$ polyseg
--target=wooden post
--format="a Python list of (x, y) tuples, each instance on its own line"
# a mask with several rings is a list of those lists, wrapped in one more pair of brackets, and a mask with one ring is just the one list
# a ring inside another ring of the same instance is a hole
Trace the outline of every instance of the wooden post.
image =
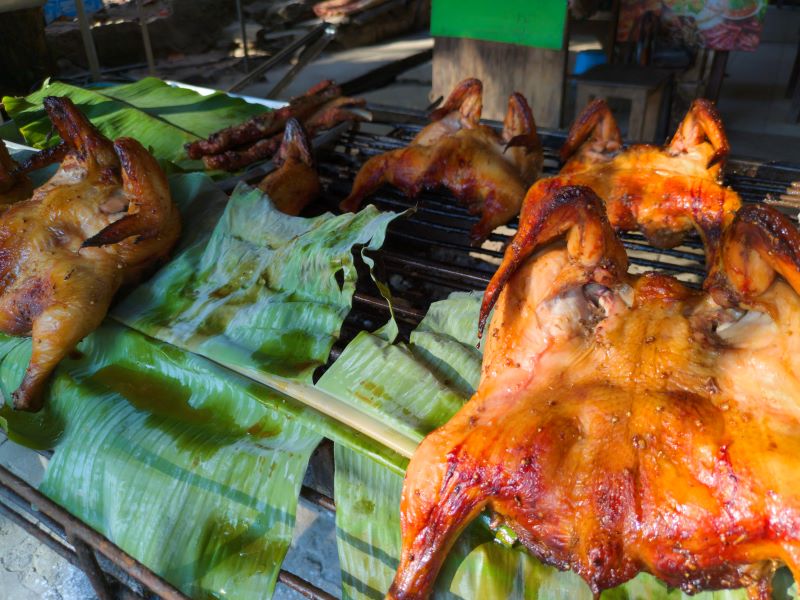
[(0, 52), (0, 95), (26, 95), (47, 77), (53, 74), (54, 70), (46, 42), (44, 14), (42, 8), (30, 8), (0, 13), (0, 40), (2, 40), (2, 52)]
[(447, 96), (459, 81), (469, 77), (478, 77), (483, 83), (483, 118), (502, 120), (507, 110), (508, 96), (516, 90), (525, 95), (532, 107), (537, 126), (555, 128), (560, 126), (567, 52), (563, 50), (551, 50), (518, 45), (460, 38), (436, 37), (434, 47), (432, 97)]

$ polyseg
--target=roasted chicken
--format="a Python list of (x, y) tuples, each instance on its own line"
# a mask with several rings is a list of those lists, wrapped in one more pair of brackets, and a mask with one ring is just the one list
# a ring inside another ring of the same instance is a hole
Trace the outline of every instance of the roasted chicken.
[(510, 97), (502, 135), (480, 122), (482, 107), (482, 83), (477, 79), (468, 79), (461, 82), (450, 95), (442, 107), (431, 113), (431, 123), (422, 130), (406, 148), (391, 151), (371, 158), (363, 166), (356, 177), (351, 194), (339, 205), (342, 210), (355, 211), (370, 194), (386, 183), (393, 185), (412, 198), (424, 189), (446, 188), (474, 214), (480, 214), (481, 218), (471, 231), (470, 238), (473, 244), (482, 243), (493, 229), (508, 222), (518, 214), (527, 189), (541, 171), (543, 155), (532, 112), (523, 95), (514, 92)]
[(320, 194), (321, 186), (306, 135), (297, 119), (288, 119), (280, 150), (272, 160), (279, 167), (269, 174), (257, 186), (268, 195), (278, 209), (288, 215), (297, 216), (312, 201)]
[(19, 172), (19, 167), (11, 157), (4, 143), (0, 140), (0, 206), (5, 206), (30, 197), (32, 190), (32, 186), (30, 181), (25, 174)]
[[(688, 231), (695, 230), (707, 241), (716, 240), (742, 203), (737, 193), (719, 183), (722, 165), (730, 149), (719, 115), (711, 102), (703, 99), (696, 99), (669, 144), (663, 148), (650, 145), (634, 145), (623, 149), (619, 129), (605, 100), (598, 99), (589, 104), (571, 128), (561, 154), (564, 165), (558, 175), (540, 180), (529, 190), (522, 211), (534, 209), (537, 203), (560, 187), (582, 185), (592, 188), (605, 202), (609, 221), (618, 230), (640, 230), (652, 244), (658, 247), (672, 247), (680, 243)], [(532, 222), (522, 216), (521, 222)]]
[(85, 336), (97, 327), (105, 316), (113, 296), (123, 283), (132, 283), (166, 257), (178, 238), (180, 230), (179, 212), (171, 199), (165, 175), (154, 158), (135, 140), (122, 137), (113, 143), (104, 137), (67, 98), (49, 97), (44, 100), (45, 109), (68, 150), (57, 172), (28, 199), (10, 206), (0, 217), (0, 331), (8, 334), (33, 336), (32, 355), (21, 385), (13, 394), (14, 408), (34, 411), (41, 408), (45, 382), (60, 360)]
[(717, 244), (706, 292), (691, 289), (663, 274), (628, 275), (626, 254), (607, 218), (602, 201), (587, 187), (565, 187), (552, 192), (527, 211), (524, 223), (487, 290), (481, 312), (481, 323), (493, 308), (478, 391), (447, 424), (427, 436), (414, 455), (407, 471), (401, 501), (402, 559), (388, 598), (427, 598), (446, 553), (468, 522), (487, 507), (516, 532), (522, 544), (542, 562), (578, 573), (596, 595), (645, 571), (690, 593), (711, 589), (746, 587), (752, 598), (770, 599), (771, 575), (783, 563), (800, 577), (800, 309), (800, 234), (784, 215), (760, 204), (738, 210)]

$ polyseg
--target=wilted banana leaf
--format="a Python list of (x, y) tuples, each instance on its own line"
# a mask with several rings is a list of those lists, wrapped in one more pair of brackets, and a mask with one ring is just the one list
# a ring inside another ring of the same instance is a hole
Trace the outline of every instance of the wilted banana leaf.
[[(362, 331), (318, 382), (318, 386), (368, 413), (381, 414), (400, 434), (422, 436), (445, 422), (473, 394), (479, 378), (481, 358), (476, 339), (480, 296), (476, 294), (454, 294), (447, 300), (433, 304), (407, 345), (391, 343), (379, 336)], [(337, 535), (344, 599), (381, 599), (388, 589), (398, 563), (400, 550), (399, 509), (402, 474), (352, 450), (336, 445), (336, 469)], [(503, 545), (484, 523), (476, 521), (465, 530), (454, 546), (438, 578), (434, 598), (507, 598), (551, 600), (592, 598), (589, 588), (577, 575), (543, 565), (517, 545)], [(603, 599), (689, 599), (678, 590), (671, 590), (652, 576), (642, 574), (631, 581), (602, 595)], [(743, 590), (699, 594), (692, 598), (737, 600), (747, 598)]]
[(149, 335), (233, 367), (310, 381), (314, 369), (325, 363), (351, 305), (357, 275), (352, 253), (355, 245), (374, 250), (382, 245), (387, 224), (398, 215), (381, 212), (370, 206), (356, 214), (324, 215), (311, 219), (291, 217), (279, 212), (268, 198), (257, 189), (241, 184), (235, 191), (211, 236), (199, 236), (150, 281), (137, 289), (114, 311), (115, 318)]
[(148, 338), (125, 327), (106, 324), (80, 344), (78, 356), (63, 361), (49, 396), (50, 410), (65, 423), (65, 431), (48, 468), (42, 491), (161, 575), (194, 597), (269, 598), (284, 556), (290, 544), (298, 494), (309, 456), (321, 438), (295, 420), (264, 405), (263, 388), (254, 393), (252, 383), (199, 357)]
[(266, 110), (263, 106), (250, 104), (243, 100), (220, 93), (204, 96), (190, 90), (173, 87), (156, 78), (146, 78), (135, 83), (89, 90), (60, 82), (47, 82), (41, 89), (26, 97), (3, 97), (3, 104), (27, 143), (37, 148), (43, 148), (58, 142), (57, 135), (48, 140), (51, 124), (42, 106), (42, 100), (49, 95), (70, 97), (99, 130), (110, 139), (125, 136), (133, 137), (151, 150), (156, 158), (177, 164), (186, 169), (203, 169), (201, 161), (190, 161), (185, 157), (184, 144), (208, 135), (217, 130), (242, 121)]

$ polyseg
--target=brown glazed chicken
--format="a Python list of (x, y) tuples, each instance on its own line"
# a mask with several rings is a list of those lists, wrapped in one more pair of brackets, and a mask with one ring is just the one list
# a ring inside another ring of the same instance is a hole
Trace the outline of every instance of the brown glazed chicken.
[(0, 207), (2, 207), (30, 197), (32, 190), (32, 186), (30, 181), (25, 174), (19, 172), (18, 166), (9, 154), (5, 145), (0, 139)]
[(33, 342), (31, 359), (20, 386), (13, 394), (14, 408), (33, 411), (41, 409), (43, 386), (58, 362), (84, 337), (101, 323), (115, 293), (122, 284), (134, 282), (166, 257), (180, 234), (179, 212), (171, 199), (166, 178), (155, 159), (135, 140), (122, 137), (113, 143), (104, 137), (67, 98), (49, 97), (44, 100), (45, 109), (68, 150), (58, 170), (50, 180), (34, 191), (30, 199), (14, 204), (0, 216), (0, 331), (14, 335), (31, 335)]
[(769, 599), (772, 573), (783, 563), (800, 577), (800, 237), (786, 217), (766, 206), (746, 206), (737, 213), (719, 241), (706, 292), (692, 290), (663, 274), (628, 275), (626, 254), (606, 216), (602, 201), (587, 187), (565, 187), (549, 195), (526, 213), (526, 222), (486, 292), (481, 314), (482, 323), (496, 303), (487, 335), (481, 378), (477, 392), (447, 424), (430, 434), (418, 448), (408, 468), (401, 500), (402, 556), (389, 599), (427, 598), (443, 560), (462, 528), (487, 507), (516, 532), (522, 544), (545, 563), (577, 572), (596, 595), (645, 571), (687, 592), (746, 586), (751, 598)]
[(517, 216), (527, 188), (538, 176), (541, 170), (543, 155), (531, 109), (523, 96), (517, 92), (510, 96), (502, 134), (480, 123), (482, 107), (482, 83), (477, 79), (466, 79), (457, 86), (443, 105), (431, 115), (431, 123), (418, 134), (408, 147), (391, 151), (371, 158), (363, 165), (356, 178), (351, 193), (340, 205), (341, 210), (355, 211), (370, 194), (386, 183), (393, 185), (412, 198), (424, 189), (446, 188), (474, 214), (480, 214), (481, 218), (471, 231), (470, 237), (472, 244), (480, 244), (492, 230)]
[(321, 185), (304, 130), (298, 120), (291, 118), (287, 121), (280, 149), (271, 161), (279, 168), (269, 173), (257, 186), (269, 196), (278, 210), (289, 215), (296, 216), (321, 193)]
[[(650, 145), (634, 145), (623, 149), (619, 129), (605, 100), (598, 99), (589, 104), (573, 125), (561, 150), (561, 158), (565, 163), (558, 175), (540, 180), (528, 191), (523, 212), (557, 189), (565, 186), (584, 185), (592, 188), (605, 202), (609, 221), (618, 230), (640, 230), (654, 246), (667, 248), (678, 245), (690, 230), (696, 229), (706, 241), (718, 240), (722, 230), (742, 204), (738, 194), (720, 183), (722, 165), (729, 152), (729, 145), (719, 116), (711, 101), (696, 99), (669, 144), (663, 148)], [(531, 222), (522, 216), (521, 221)]]

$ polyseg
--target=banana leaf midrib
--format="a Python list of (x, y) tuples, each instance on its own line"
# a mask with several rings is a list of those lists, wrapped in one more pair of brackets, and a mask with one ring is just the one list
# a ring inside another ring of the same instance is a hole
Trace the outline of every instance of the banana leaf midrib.
[(89, 91), (90, 91), (113, 102), (117, 102), (146, 115), (168, 126), (174, 127), (197, 139), (201, 139), (199, 135), (173, 122), (169, 121), (161, 116), (160, 115), (151, 113), (125, 100), (123, 100), (117, 97), (99, 92), (97, 88), (80, 88)]
[[(201, 346), (204, 341), (214, 338), (195, 334), (192, 344), (179, 345), (157, 338), (161, 341), (200, 356), (268, 388), (272, 391), (302, 403), (320, 413), (360, 433), (364, 434), (406, 459), (410, 458), (421, 440), (408, 437), (330, 393), (314, 386), (264, 372), (257, 369), (232, 363), (196, 350), (196, 346)], [(401, 461), (387, 460), (385, 465), (397, 473), (404, 474), (406, 465)], [(123, 319), (111, 314), (111, 318), (127, 327), (147, 335), (151, 335), (132, 326)], [(370, 426), (366, 426), (355, 417), (355, 412)]]

